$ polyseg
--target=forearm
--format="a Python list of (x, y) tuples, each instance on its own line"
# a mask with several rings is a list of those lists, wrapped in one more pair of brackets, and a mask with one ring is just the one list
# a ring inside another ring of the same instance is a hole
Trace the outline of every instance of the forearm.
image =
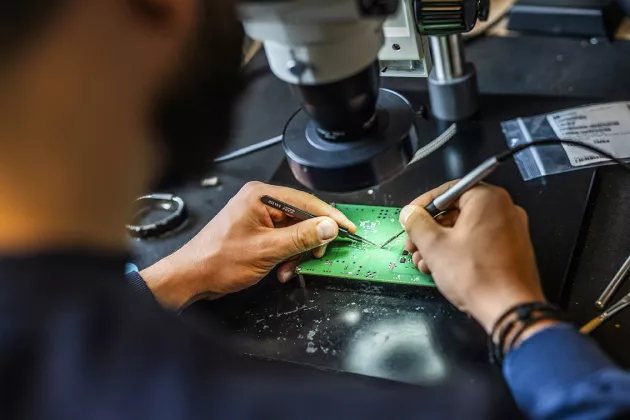
[(503, 369), (505, 377), (518, 405), (532, 419), (594, 418), (608, 418), (630, 412), (630, 375), (614, 365), (589, 337), (582, 336), (575, 328), (567, 324), (558, 324), (528, 333), (530, 335), (506, 356)]

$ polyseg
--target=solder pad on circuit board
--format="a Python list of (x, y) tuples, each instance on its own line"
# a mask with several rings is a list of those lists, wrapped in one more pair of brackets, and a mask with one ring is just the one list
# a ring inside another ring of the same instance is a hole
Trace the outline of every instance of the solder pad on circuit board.
[[(403, 248), (407, 235), (403, 234), (383, 249), (345, 239), (338, 239), (329, 244), (326, 252), (323, 258), (319, 259), (308, 257), (300, 263), (297, 272), (303, 275), (308, 275), (343, 278), (348, 279), (436, 287), (431, 277), (421, 273), (413, 263), (411, 255)], [(402, 230), (399, 220), (400, 208), (357, 205), (337, 204), (336, 207), (358, 226), (357, 234), (362, 237), (376, 244), (381, 245)]]

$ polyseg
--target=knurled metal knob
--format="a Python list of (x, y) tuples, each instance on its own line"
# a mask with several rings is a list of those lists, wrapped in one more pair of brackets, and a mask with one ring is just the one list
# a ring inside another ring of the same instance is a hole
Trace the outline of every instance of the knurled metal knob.
[(489, 0), (414, 0), (414, 11), (419, 32), (425, 35), (447, 35), (468, 32), (473, 29), (478, 19), (483, 20), (487, 19), (489, 12)]

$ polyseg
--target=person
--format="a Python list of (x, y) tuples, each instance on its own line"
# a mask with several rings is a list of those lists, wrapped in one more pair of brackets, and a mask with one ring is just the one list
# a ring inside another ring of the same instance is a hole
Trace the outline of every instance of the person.
[[(238, 77), (241, 36), (232, 1), (158, 0), (23, 0), (5, 4), (0, 11), (0, 146), (0, 401), (0, 418), (318, 418), (505, 418), (494, 395), (482, 384), (459, 383), (437, 388), (365, 386), (338, 377), (310, 376), (278, 366), (266, 367), (232, 353), (217, 330), (203, 335), (189, 328), (168, 310), (177, 310), (201, 298), (237, 292), (259, 281), (277, 265), (280, 281), (288, 281), (295, 272), (295, 256), (309, 251), (321, 256), (341, 225), (353, 231), (357, 228), (340, 212), (309, 194), (256, 182), (247, 184), (196, 238), (175, 253), (138, 274), (135, 285), (150, 289), (152, 295), (135, 293), (121, 273), (128, 257), (124, 225), (132, 211), (133, 199), (156, 184), (165, 185), (197, 175), (220, 150), (228, 136), (233, 107), (241, 86)], [(528, 233), (527, 217), (504, 190), (483, 184), (463, 195), (452, 212), (438, 224), (421, 208), (449, 184), (420, 196), (401, 211), (401, 222), (409, 236), (407, 246), (421, 271), (431, 272), (441, 293), (490, 332), (505, 312), (516, 305), (545, 302)], [(500, 350), (507, 353), (502, 370), (520, 409), (530, 418), (619, 418), (630, 415), (630, 375), (616, 367), (589, 338), (581, 336), (575, 328), (552, 317), (540, 317), (524, 326), (520, 337)], [(258, 203), (264, 193), (294, 204), (322, 217), (298, 223)]]

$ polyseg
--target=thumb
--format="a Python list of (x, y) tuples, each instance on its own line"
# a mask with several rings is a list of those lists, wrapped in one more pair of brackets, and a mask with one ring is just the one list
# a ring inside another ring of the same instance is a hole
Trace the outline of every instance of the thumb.
[(274, 229), (270, 242), (273, 249), (270, 251), (281, 261), (299, 254), (306, 252), (330, 242), (336, 238), (338, 234), (338, 225), (334, 220), (328, 217), (319, 217), (297, 223), (288, 227)]
[(407, 233), (409, 238), (423, 255), (425, 250), (430, 249), (444, 232), (444, 228), (438, 223), (434, 219), (424, 208), (413, 205), (408, 205), (402, 209), (399, 219), (400, 222)]

